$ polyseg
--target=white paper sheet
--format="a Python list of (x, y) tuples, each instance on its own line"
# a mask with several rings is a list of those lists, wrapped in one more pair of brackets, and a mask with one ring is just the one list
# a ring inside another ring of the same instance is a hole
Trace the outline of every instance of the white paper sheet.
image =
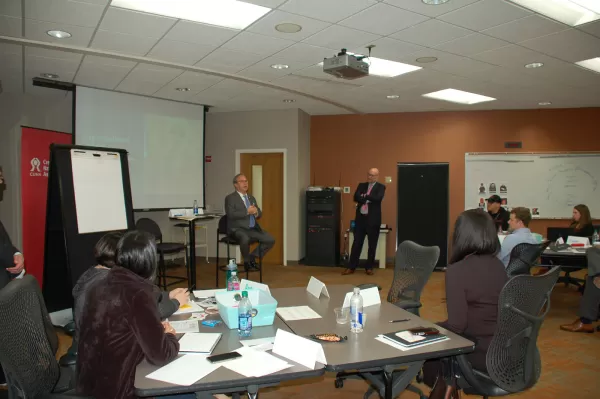
[(193, 301), (189, 301), (188, 304), (181, 306), (180, 307), (174, 314), (176, 315), (196, 312), (200, 313), (204, 312), (204, 309), (199, 305)]
[(210, 354), (218, 342), (221, 337), (221, 333), (187, 333), (179, 340), (180, 348), (180, 352), (187, 352), (206, 353)]
[(72, 308), (66, 309), (50, 313), (49, 314), (50, 319), (52, 323), (52, 325), (57, 326), (63, 327), (67, 324), (73, 321), (73, 312)]
[(311, 294), (317, 298), (320, 298), (321, 295), (324, 295), (329, 298), (330, 297), (327, 289), (325, 284), (319, 280), (312, 276), (311, 277), (307, 286), (307, 291)]
[(221, 363), (224, 367), (247, 377), (259, 377), (277, 372), (283, 370), (292, 366), (292, 365), (270, 354), (252, 349), (248, 347), (244, 347), (237, 350), (242, 356), (242, 357), (229, 361)]
[(185, 355), (175, 360), (163, 367), (147, 375), (146, 377), (152, 379), (178, 385), (187, 386), (191, 385), (217, 369), (220, 365), (211, 363), (206, 360), (206, 356), (192, 355)]
[(448, 337), (445, 338), (438, 341), (435, 341), (414, 347), (405, 347), (401, 345), (383, 337), (384, 336), (378, 335), (380, 336), (375, 337), (375, 340), (393, 347), (402, 351), (406, 351), (438, 343), (443, 342), (449, 339)]
[(199, 324), (197, 319), (193, 320), (173, 321), (169, 322), (171, 326), (175, 329), (176, 333), (199, 333)]
[[(361, 290), (360, 293), (363, 299), (363, 307), (366, 307), (374, 305), (379, 305), (381, 302), (379, 291), (377, 287), (373, 287), (365, 290)], [(350, 307), (350, 299), (353, 295), (353, 291), (346, 294), (344, 301), (343, 307)]]
[(280, 329), (278, 328), (273, 349), (273, 353), (281, 356), (298, 363), (308, 368), (314, 369), (316, 361), (326, 365), (326, 360), (322, 345), (319, 343)]
[(276, 309), (277, 313), (286, 321), (290, 321), (321, 318), (321, 316), (311, 308), (308, 306), (297, 306), (293, 307), (284, 307)]
[(257, 282), (252, 281), (250, 280), (242, 279), (240, 282), (240, 290), (245, 290), (249, 288), (252, 289), (261, 290), (269, 294), (270, 295), (271, 294), (268, 285)]
[(270, 343), (274, 343), (275, 339), (275, 337), (268, 337), (266, 338), (248, 339), (240, 340), (240, 342), (243, 346), (247, 347), (251, 347)]
[(226, 289), (215, 289), (213, 290), (194, 290), (193, 293), (196, 298), (205, 298), (214, 297), (216, 293), (226, 291)]

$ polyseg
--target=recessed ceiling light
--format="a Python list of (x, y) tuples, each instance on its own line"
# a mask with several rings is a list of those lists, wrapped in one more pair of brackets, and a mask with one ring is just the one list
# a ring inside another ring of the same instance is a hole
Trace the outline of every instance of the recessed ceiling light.
[(184, 87), (179, 87), (181, 88), (176, 88), (176, 90), (182, 92), (186, 92), (190, 91), (190, 88)]
[(291, 99), (284, 99), (283, 102), (286, 103), (293, 103), (297, 100)]
[(551, 105), (553, 103), (549, 102), (539, 102), (538, 105), (543, 106)]
[(397, 99), (401, 96), (397, 95), (387, 95), (386, 98), (389, 99)]
[(447, 3), (450, 0), (422, 0), (422, 2), (428, 5), (439, 5)]
[(51, 73), (42, 73), (40, 76), (44, 78), (51, 79), (58, 79), (59, 77), (59, 75)]
[(582, 67), (595, 72), (600, 73), (600, 57), (595, 58), (582, 61), (581, 61), (574, 63)]
[[(422, 67), (378, 58), (374, 57), (368, 57), (364, 59), (369, 65), (369, 74), (382, 77), (394, 77), (414, 71), (422, 69)], [(348, 52), (347, 54), (356, 55), (362, 55)], [(323, 66), (323, 62), (322, 62), (317, 65)]]
[(275, 29), (280, 32), (285, 33), (296, 33), (301, 31), (303, 27), (299, 25), (294, 23), (282, 23), (275, 26)]
[(270, 11), (270, 8), (260, 6), (237, 0), (171, 0), (167, 1), (131, 0), (112, 0), (111, 6), (117, 7), (164, 16), (186, 20), (235, 29), (244, 29)]
[(423, 63), (429, 63), (437, 61), (439, 59), (436, 57), (429, 56), (427, 57), (421, 57), (416, 59), (416, 62)]
[(538, 62), (533, 62), (535, 63), (531, 63), (524, 65), (526, 66), (524, 67), (529, 69), (542, 67), (545, 64)]
[(280, 70), (284, 69), (288, 69), (289, 67), (288, 65), (282, 64), (274, 64), (270, 66), (272, 67), (272, 68)]
[(576, 26), (600, 19), (600, 2), (596, 0), (509, 0), (512, 2), (548, 17), (571, 26)]
[(46, 34), (52, 37), (60, 39), (69, 38), (72, 36), (69, 32), (58, 30), (49, 30)]
[(459, 90), (453, 89), (445, 89), (439, 91), (426, 94), (423, 94), (423, 97), (425, 97), (451, 102), (470, 105), (479, 103), (484, 102), (497, 100), (494, 98), (485, 96), (477, 94)]

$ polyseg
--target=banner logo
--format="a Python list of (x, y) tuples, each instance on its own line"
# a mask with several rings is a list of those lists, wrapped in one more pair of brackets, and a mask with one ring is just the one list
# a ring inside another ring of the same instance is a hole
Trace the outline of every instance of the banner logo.
[(40, 167), (41, 163), (39, 159), (37, 158), (32, 158), (31, 161), (31, 167), (32, 165), (30, 172), (35, 172), (33, 171), (41, 172)]

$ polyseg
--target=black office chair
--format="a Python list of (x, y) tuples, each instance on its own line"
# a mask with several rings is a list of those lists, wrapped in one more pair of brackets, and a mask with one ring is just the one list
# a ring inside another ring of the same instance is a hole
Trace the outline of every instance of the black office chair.
[[(147, 218), (141, 218), (136, 223), (136, 229), (152, 234), (158, 242), (156, 246), (159, 255), (158, 286), (162, 286), (163, 290), (167, 291), (167, 287), (181, 281), (191, 281), (190, 274), (190, 263), (188, 259), (187, 247), (183, 243), (169, 242), (162, 242), (163, 235), (157, 223), (151, 219)], [(186, 271), (186, 277), (167, 275), (164, 257), (166, 255), (178, 253), (184, 251), (186, 259), (185, 265)], [(175, 282), (167, 283), (167, 278), (176, 280)]]
[(524, 275), (531, 274), (530, 269), (534, 266), (536, 262), (550, 243), (550, 240), (539, 244), (522, 243), (517, 245), (512, 249), (509, 262), (505, 270), (510, 278), (517, 275)]
[(550, 309), (550, 298), (552, 290), (558, 279), (560, 268), (556, 267), (541, 276), (521, 275), (512, 277), (505, 285), (500, 295), (498, 320), (496, 330), (486, 356), (487, 373), (473, 369), (465, 355), (460, 355), (452, 358), (452, 368), (459, 387), (467, 394), (480, 396), (484, 398), (509, 395), (527, 390), (535, 385), (541, 373), (541, 359), (537, 344), (538, 335), (545, 317)]
[[(32, 275), (26, 275), (21, 279), (17, 279), (11, 282), (4, 288), (0, 292), (0, 359), (7, 381), (9, 399), (24, 398), (38, 399), (42, 397), (51, 398), (59, 398), (57, 394), (69, 392), (75, 376), (73, 368), (61, 368), (55, 358), (58, 347), (58, 338), (50, 320), (38, 283)], [(69, 396), (76, 398), (83, 398), (83, 396)]]
[[(228, 234), (227, 216), (225, 215), (220, 217), (217, 229), (217, 251), (216, 258), (217, 256), (216, 265), (216, 288), (219, 288), (219, 271), (225, 271), (228, 265), (219, 265), (219, 243), (226, 244), (227, 250), (227, 257), (226, 264), (231, 257), (230, 252), (230, 246), (239, 246), (239, 242)], [(262, 284), (263, 281), (263, 261), (261, 253), (261, 242), (258, 240), (251, 240), (250, 243), (258, 243), (259, 263), (259, 279)], [(256, 270), (250, 270), (247, 268), (245, 269), (246, 275), (246, 279), (249, 279), (249, 273)]]

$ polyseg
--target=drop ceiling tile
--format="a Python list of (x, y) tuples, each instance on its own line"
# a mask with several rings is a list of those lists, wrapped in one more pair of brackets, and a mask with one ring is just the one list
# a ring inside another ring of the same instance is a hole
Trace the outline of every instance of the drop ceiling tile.
[(24, 0), (25, 8), (25, 18), (65, 24), (95, 28), (100, 20), (104, 11), (105, 6), (69, 0)]
[(0, 70), (5, 72), (9, 71), (13, 72), (22, 70), (22, 55), (19, 53), (4, 53), (0, 52), (0, 55), (2, 59), (2, 63), (0, 63)]
[(148, 55), (148, 57), (183, 64), (192, 65), (196, 63), (211, 52), (217, 47), (194, 44), (183, 42), (162, 39), (159, 43), (155, 45)]
[(113, 60), (109, 59), (103, 60), (99, 57), (86, 56), (80, 67), (74, 80), (75, 83), (82, 85), (113, 90), (127, 75), (131, 69), (131, 67), (118, 66), (110, 64)]
[(198, 67), (210, 69), (221, 72), (231, 73), (235, 73), (263, 59), (265, 57), (255, 54), (247, 53), (219, 48), (205, 57), (199, 62), (195, 64)]
[(158, 66), (147, 64), (139, 64), (128, 74), (127, 79), (131, 80), (160, 83), (163, 85), (169, 82), (181, 74), (184, 71), (177, 69)]
[[(331, 24), (323, 21), (281, 11), (277, 10), (274, 10), (246, 29), (247, 31), (260, 34), (289, 40), (300, 41), (330, 26)], [(302, 27), (301, 31), (294, 33), (283, 33), (276, 30), (275, 27), (282, 23), (293, 23), (301, 26)]]
[(185, 21), (179, 21), (169, 32), (165, 37), (166, 39), (203, 45), (216, 46), (220, 46), (221, 45), (239, 33), (241, 31), (226, 28)]
[(576, 62), (600, 56), (600, 38), (588, 34), (575, 29), (569, 29), (542, 37), (521, 42), (520, 45), (545, 54), (570, 62)]
[(438, 18), (453, 24), (477, 31), (486, 29), (522, 18), (532, 14), (531, 12), (504, 1), (492, 0), (484, 0), (464, 7), (443, 15)]
[(98, 30), (91, 45), (94, 48), (112, 51), (129, 54), (140, 55), (146, 55), (158, 40), (157, 38), (137, 36), (113, 32), (102, 30)]
[(393, 34), (390, 37), (408, 42), (415, 43), (423, 46), (434, 47), (441, 44), (474, 33), (470, 30), (463, 28), (435, 19), (431, 19)]
[(279, 61), (272, 64), (278, 63), (290, 65), (290, 67), (294, 68), (298, 65), (313, 65), (323, 61), (323, 59), (335, 55), (338, 51), (322, 47), (314, 46), (303, 43), (297, 43), (279, 52), (270, 58)]
[(198, 92), (214, 85), (225, 79), (217, 76), (193, 72), (187, 71), (174, 79), (165, 86), (167, 88), (172, 88), (185, 87), (189, 88), (191, 92)]
[(100, 5), (105, 6), (110, 2), (113, 0), (75, 0), (77, 1), (85, 3)]
[(437, 49), (459, 55), (467, 56), (485, 51), (491, 50), (509, 45), (509, 43), (502, 40), (498, 39), (478, 33), (475, 33), (468, 35), (443, 44), (436, 47)]
[(518, 45), (509, 45), (504, 47), (479, 53), (471, 56), (472, 58), (485, 62), (496, 65), (514, 68), (522, 68), (527, 64), (539, 62), (546, 64), (555, 59)]
[[(94, 32), (93, 28), (62, 24), (26, 19), (25, 22), (25, 38), (33, 40), (37, 40), (47, 42), (64, 44), (76, 46), (87, 47), (89, 44)], [(52, 37), (46, 33), (50, 30), (60, 30), (68, 32), (72, 34), (71, 38), (59, 39)]]
[(23, 93), (23, 79), (22, 72), (17, 70), (3, 71), (0, 67), (0, 81), (3, 93)]
[(248, 32), (243, 32), (222, 45), (223, 48), (236, 51), (240, 51), (262, 55), (270, 55), (279, 51), (295, 43), (294, 41), (281, 39)]
[(338, 50), (342, 48), (353, 48), (362, 47), (370, 44), (381, 37), (381, 36), (341, 26), (337, 25), (334, 25), (304, 40), (303, 42), (314, 45)]
[(13, 44), (9, 43), (4, 43), (0, 42), (0, 54), (15, 54), (20, 56), (22, 55), (23, 47), (20, 45)]
[[(370, 43), (376, 46), (372, 50), (372, 56), (378, 58), (394, 61), (402, 62), (401, 60), (405, 56), (425, 49), (424, 47), (409, 43), (385, 37), (377, 40)], [(351, 50), (356, 53), (366, 55), (368, 54), (368, 49), (362, 48), (355, 48)]]
[(72, 79), (79, 66), (79, 61), (64, 59), (30, 56), (26, 56), (25, 61), (25, 71), (33, 71), (38, 73), (46, 73), (59, 74), (61, 81), (64, 76), (68, 76)]
[(600, 74), (580, 67), (574, 64), (557, 60), (555, 62), (546, 64), (543, 67), (525, 71), (528, 75), (547, 79), (555, 84), (561, 84), (579, 87), (596, 88), (598, 94), (600, 91)]
[(48, 58), (62, 59), (79, 63), (84, 55), (77, 53), (57, 50), (53, 50), (34, 47), (25, 47), (25, 55), (30, 56)]
[(491, 28), (482, 31), (484, 34), (514, 43), (543, 36), (568, 29), (568, 26), (536, 14), (526, 17)]
[(285, 11), (333, 23), (340, 21), (377, 3), (375, 0), (330, 0), (326, 1), (320, 0), (288, 0), (285, 4), (279, 7), (279, 9)]
[(480, 0), (453, 0), (443, 4), (434, 6), (425, 4), (421, 1), (407, 0), (384, 0), (384, 2), (398, 7), (431, 17), (436, 17), (479, 1)]
[(231, 98), (236, 94), (229, 94), (221, 92), (217, 89), (209, 88), (204, 90), (189, 100), (190, 101), (196, 103), (205, 105), (216, 106), (227, 102)]
[(244, 2), (250, 3), (262, 6), (273, 9), (276, 8), (285, 2), (287, 0), (244, 0)]
[(29, 84), (34, 77), (40, 77), (41, 74), (46, 73), (51, 73), (59, 75), (58, 80), (66, 82), (71, 82), (75, 75), (75, 70), (71, 69), (69, 70), (64, 70), (52, 69), (52, 65), (60, 63), (47, 62), (43, 65), (38, 63), (33, 64), (26, 59), (25, 62), (25, 69), (26, 83)]
[(22, 18), (21, 5), (21, 0), (3, 0), (0, 4), (0, 15), (10, 16), (11, 17)]
[(128, 75), (118, 86), (117, 86), (115, 90), (124, 92), (128, 93), (144, 95), (151, 96), (156, 92), (161, 89), (164, 84), (159, 82), (145, 81), (130, 79)]
[(108, 57), (103, 57), (90, 55), (86, 55), (83, 62), (85, 63), (92, 64), (112, 66), (118, 66), (116, 67), (126, 68), (130, 70), (138, 64), (132, 61), (124, 60)]
[[(323, 72), (323, 65), (313, 65), (303, 69), (299, 71), (293, 73), (294, 76), (298, 76), (302, 78), (308, 78), (312, 80), (312, 81), (325, 82), (331, 81), (335, 79), (332, 75)], [(360, 86), (360, 83), (350, 83), (353, 81), (347, 81), (349, 85)]]
[(600, 20), (598, 21), (597, 21), (580, 26), (577, 28), (579, 29), (600, 38)]
[(100, 25), (99, 29), (114, 32), (146, 37), (152, 37), (161, 38), (177, 21), (177, 19), (160, 16), (113, 7), (109, 7)]
[(406, 28), (428, 20), (428, 17), (385, 4), (379, 3), (337, 23), (341, 25), (385, 36)]
[(256, 66), (252, 66), (238, 72), (237, 75), (248, 78), (268, 82), (275, 80), (292, 72), (288, 70), (276, 70), (268, 67)]
[(22, 37), (22, 19), (8, 16), (0, 15), (0, 35), (15, 37)]

